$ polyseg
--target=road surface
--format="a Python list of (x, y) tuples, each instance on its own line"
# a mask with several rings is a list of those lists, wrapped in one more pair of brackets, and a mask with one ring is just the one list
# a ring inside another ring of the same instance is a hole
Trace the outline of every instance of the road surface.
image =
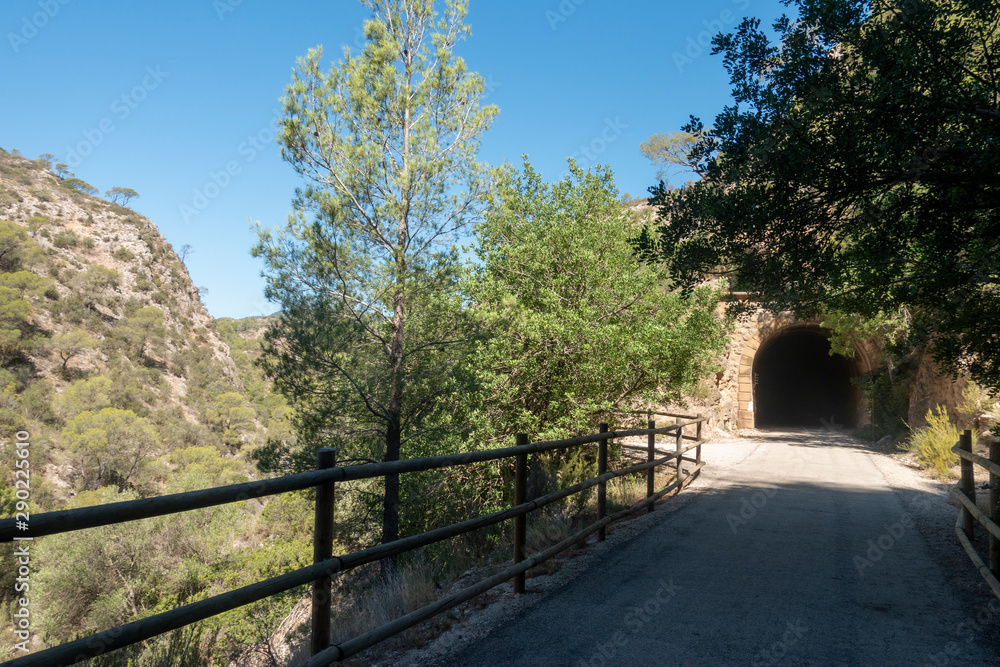
[[(968, 586), (962, 588), (949, 568), (973, 568), (951, 536), (955, 517), (936, 492), (900, 488), (895, 477), (914, 474), (897, 461), (871, 452), (849, 437), (835, 432), (803, 431), (761, 433), (740, 456), (675, 512), (665, 512), (642, 533), (597, 558), (586, 572), (440, 664), (458, 667), (505, 665), (583, 666), (628, 665), (983, 665), (1000, 665), (995, 629), (1000, 625), (1000, 603)], [(704, 459), (712, 466), (712, 444), (705, 446)]]

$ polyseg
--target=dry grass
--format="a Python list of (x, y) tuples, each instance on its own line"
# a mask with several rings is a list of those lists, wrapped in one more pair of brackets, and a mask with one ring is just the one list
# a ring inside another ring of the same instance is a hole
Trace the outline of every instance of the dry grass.
[(625, 478), (618, 478), (608, 483), (607, 490), (607, 503), (609, 512), (621, 510), (631, 506), (646, 497), (646, 478), (633, 476)]
[(908, 449), (915, 453), (919, 462), (938, 476), (944, 478), (955, 478), (954, 466), (958, 463), (958, 457), (950, 450), (959, 439), (960, 433), (958, 427), (953, 424), (948, 415), (947, 409), (939, 405), (936, 409), (928, 410), (926, 418), (928, 426), (913, 430)]
[(332, 627), (332, 643), (336, 644), (358, 636), (407, 614), (433, 601), (436, 588), (428, 566), (421, 563), (402, 568), (395, 574), (387, 578), (378, 580), (367, 589), (354, 596), (335, 612)]

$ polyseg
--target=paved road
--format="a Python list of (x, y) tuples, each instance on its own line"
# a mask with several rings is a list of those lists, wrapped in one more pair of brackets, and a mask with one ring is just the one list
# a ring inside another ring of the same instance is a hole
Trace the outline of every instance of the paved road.
[[(646, 531), (600, 558), (587, 572), (445, 663), (457, 667), (485, 665), (833, 665), (1000, 665), (1000, 651), (986, 639), (975, 639), (962, 623), (970, 617), (994, 628), (1000, 624), (1000, 606), (960, 591), (942, 565), (941, 555), (917, 527), (931, 514), (941, 515), (941, 499), (930, 493), (898, 493), (871, 454), (843, 435), (801, 431), (767, 435), (747, 457), (676, 512), (666, 513)], [(956, 560), (957, 565), (971, 568), (969, 561)], [(953, 518), (941, 530), (952, 531)], [(711, 466), (711, 448), (704, 453)]]

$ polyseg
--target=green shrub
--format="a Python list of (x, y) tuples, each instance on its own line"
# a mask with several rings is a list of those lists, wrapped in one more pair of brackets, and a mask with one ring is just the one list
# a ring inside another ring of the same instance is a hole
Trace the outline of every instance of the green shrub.
[(971, 429), (976, 432), (983, 432), (988, 431), (995, 427), (1000, 416), (1000, 396), (970, 380), (963, 392), (963, 402), (958, 406), (957, 411), (960, 425)]
[(55, 411), (62, 417), (68, 420), (85, 411), (98, 411), (111, 406), (112, 381), (106, 377), (101, 376), (83, 380), (77, 380), (69, 385), (59, 394), (54, 397), (53, 402)]
[(112, 253), (112, 257), (120, 261), (131, 261), (135, 257), (134, 253), (133, 253), (126, 248), (120, 247)]
[(73, 177), (64, 179), (61, 183), (62, 187), (87, 195), (96, 196), (98, 192), (97, 188), (78, 178)]
[(65, 248), (76, 247), (80, 242), (80, 237), (73, 232), (69, 231), (65, 231), (57, 234), (53, 239), (53, 244), (58, 248)]
[(45, 379), (31, 383), (18, 399), (22, 409), (27, 416), (36, 420), (50, 423), (57, 421), (52, 406), (51, 398), (54, 393), (50, 384)]
[(68, 421), (62, 432), (62, 439), (68, 451), (76, 455), (76, 466), (82, 477), (82, 487), (87, 490), (94, 490), (114, 483), (121, 492), (135, 484), (141, 476), (144, 468), (159, 446), (159, 439), (154, 427), (145, 419), (128, 410), (105, 408), (99, 411), (83, 411)]
[(893, 381), (886, 367), (882, 366), (870, 372), (857, 381), (868, 402), (871, 412), (872, 422), (859, 437), (876, 440), (888, 434), (898, 440), (908, 432), (909, 428), (906, 422), (909, 409), (909, 395), (906, 383), (898, 377)]
[(954, 477), (952, 468), (958, 461), (958, 457), (951, 450), (960, 437), (959, 429), (951, 421), (948, 415), (947, 409), (939, 405), (936, 409), (928, 410), (926, 417), (928, 426), (913, 430), (909, 446), (910, 451), (916, 452), (919, 463), (932, 470), (941, 477)]
[(52, 200), (51, 194), (47, 190), (41, 189), (30, 189), (29, 192), (32, 196), (41, 201), (48, 202)]
[(8, 190), (0, 186), (0, 207), (7, 207), (14, 204), (14, 203), (22, 201), (21, 198), (16, 191)]

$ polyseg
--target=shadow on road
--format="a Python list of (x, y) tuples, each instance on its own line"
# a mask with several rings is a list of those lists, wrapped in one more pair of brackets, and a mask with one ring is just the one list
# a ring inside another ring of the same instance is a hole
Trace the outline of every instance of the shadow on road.
[[(840, 434), (801, 430), (763, 433), (753, 439), (761, 445), (725, 474), (725, 481), (701, 490), (677, 512), (665, 512), (638, 536), (600, 554), (585, 573), (443, 664), (452, 665), (963, 665), (1000, 664), (995, 635), (1000, 621), (1000, 602), (980, 589), (959, 586), (954, 568), (971, 568), (957, 544), (941, 547), (952, 529), (954, 513), (937, 494), (909, 490), (904, 495), (890, 488), (861, 442)], [(711, 466), (710, 444), (704, 453)]]

